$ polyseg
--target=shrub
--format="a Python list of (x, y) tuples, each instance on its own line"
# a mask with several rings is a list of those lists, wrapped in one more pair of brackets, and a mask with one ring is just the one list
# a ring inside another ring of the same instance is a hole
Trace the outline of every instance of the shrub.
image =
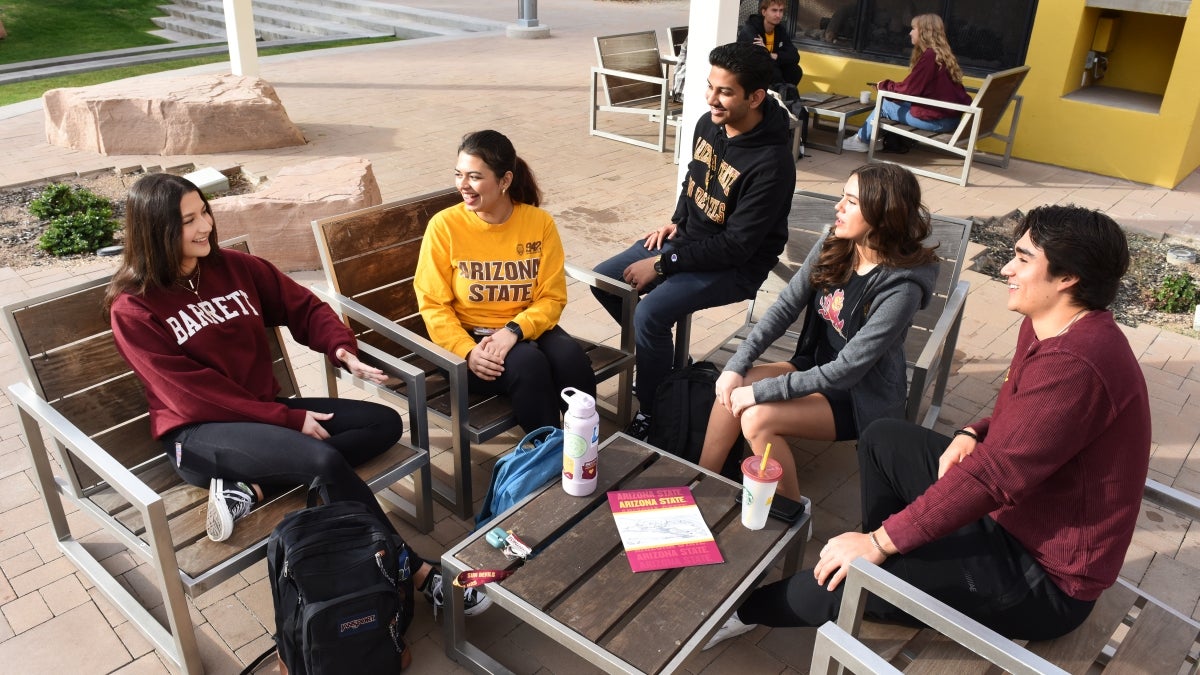
[(51, 184), (29, 206), (30, 213), (39, 218), (50, 220), (50, 225), (39, 241), (39, 246), (53, 255), (59, 256), (80, 253), (89, 253), (112, 242), (114, 233), (120, 228), (119, 223), (112, 218), (113, 206), (111, 201), (83, 188), (77, 188), (64, 184)]
[(118, 222), (111, 217), (111, 210), (93, 209), (82, 213), (71, 213), (53, 218), (39, 242), (39, 246), (53, 255), (60, 256), (81, 253), (89, 253), (113, 242), (113, 234), (120, 228)]
[(1200, 291), (1191, 275), (1186, 272), (1173, 273), (1163, 277), (1161, 286), (1154, 291), (1155, 304), (1163, 311), (1170, 313), (1179, 313), (1192, 312), (1200, 298)]
[(42, 194), (30, 203), (29, 207), (30, 213), (39, 218), (49, 220), (59, 216), (96, 209), (107, 209), (111, 213), (113, 206), (111, 201), (92, 192), (85, 188), (78, 188), (65, 184), (52, 184), (43, 190)]

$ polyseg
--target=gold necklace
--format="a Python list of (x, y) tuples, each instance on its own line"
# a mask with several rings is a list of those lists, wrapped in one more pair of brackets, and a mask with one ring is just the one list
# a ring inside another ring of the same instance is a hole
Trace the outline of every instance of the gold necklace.
[(200, 266), (197, 260), (196, 269), (194, 275), (194, 280), (190, 275), (176, 280), (177, 283), (186, 290), (192, 292), (199, 300)]
[(1055, 336), (1056, 337), (1060, 336), (1067, 332), (1070, 327), (1080, 318), (1088, 311), (1085, 307), (1075, 314), (1072, 318)]

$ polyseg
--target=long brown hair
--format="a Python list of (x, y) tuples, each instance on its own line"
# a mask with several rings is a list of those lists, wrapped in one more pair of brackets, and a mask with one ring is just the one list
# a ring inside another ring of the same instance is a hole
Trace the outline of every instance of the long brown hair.
[[(937, 261), (935, 248), (925, 247), (922, 242), (931, 234), (930, 214), (921, 199), (921, 188), (914, 174), (899, 165), (885, 163), (860, 166), (850, 174), (858, 177), (859, 210), (870, 227), (864, 244), (877, 254), (881, 265), (898, 268), (914, 268)], [(855, 265), (854, 241), (827, 236), (809, 281), (816, 287), (826, 289), (846, 283)]]
[(914, 44), (910, 60), (910, 67), (914, 66), (925, 51), (930, 49), (934, 51), (937, 63), (946, 69), (951, 79), (957, 83), (962, 83), (963, 73), (960, 66), (949, 45), (943, 20), (936, 14), (924, 14), (914, 17), (913, 22), (916, 26), (918, 31), (918, 41)]
[[(185, 178), (171, 174), (155, 173), (143, 177), (132, 186), (126, 198), (125, 242), (121, 263), (109, 284), (104, 301), (105, 312), (121, 293), (128, 292), (135, 295), (144, 295), (147, 291), (169, 287), (179, 278), (182, 259), (182, 221), (181, 204), (183, 197), (192, 192), (199, 194), (207, 214), (212, 217), (211, 206), (197, 186)], [(209, 257), (219, 257), (218, 235), (215, 222), (208, 237), (211, 249)]]

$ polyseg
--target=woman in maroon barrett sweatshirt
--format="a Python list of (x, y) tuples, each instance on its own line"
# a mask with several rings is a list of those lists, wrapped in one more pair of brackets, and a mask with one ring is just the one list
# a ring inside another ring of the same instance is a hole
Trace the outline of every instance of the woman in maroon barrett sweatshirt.
[[(893, 92), (965, 105), (972, 102), (962, 83), (963, 73), (949, 46), (943, 21), (937, 14), (923, 14), (913, 18), (909, 35), (913, 45), (909, 75), (899, 83), (884, 79), (877, 84), (878, 90)], [(881, 114), (886, 118), (923, 130), (943, 132), (953, 131), (960, 121), (961, 113), (954, 110), (889, 99), (884, 99), (880, 105)], [(842, 148), (858, 152), (868, 152), (872, 126), (876, 122), (872, 116), (860, 129), (857, 135), (846, 139)]]
[[(359, 362), (354, 335), (331, 308), (264, 259), (219, 247), (212, 211), (201, 191), (187, 179), (169, 174), (151, 174), (136, 182), (127, 198), (125, 254), (105, 296), (116, 346), (145, 386), (152, 434), (159, 439), (175, 470), (190, 484), (210, 487), (207, 533), (217, 542), (232, 535), (234, 523), (263, 498), (263, 488), (306, 485), (319, 478), (333, 501), (357, 501), (368, 507), (388, 528), (392, 527), (369, 486), (356, 473), (353, 468), (390, 448), (403, 435), (402, 418), (394, 409), (374, 402), (335, 398), (279, 398), (266, 335), (270, 327), (287, 326), (293, 338), (360, 377), (378, 383), (386, 379), (382, 371)], [(440, 576), (426, 564), (414, 570), (414, 582), (428, 592), (440, 585)]]

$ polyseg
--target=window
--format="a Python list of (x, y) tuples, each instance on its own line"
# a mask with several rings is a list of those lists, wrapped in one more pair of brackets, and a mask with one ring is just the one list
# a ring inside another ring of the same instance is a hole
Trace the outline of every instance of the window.
[(800, 49), (828, 53), (842, 53), (850, 57), (906, 65), (912, 48), (908, 34), (913, 16), (924, 13), (936, 13), (943, 17), (951, 47), (965, 71), (978, 75), (1023, 64), (1036, 8), (1036, 0), (845, 0), (790, 0), (786, 20)]

